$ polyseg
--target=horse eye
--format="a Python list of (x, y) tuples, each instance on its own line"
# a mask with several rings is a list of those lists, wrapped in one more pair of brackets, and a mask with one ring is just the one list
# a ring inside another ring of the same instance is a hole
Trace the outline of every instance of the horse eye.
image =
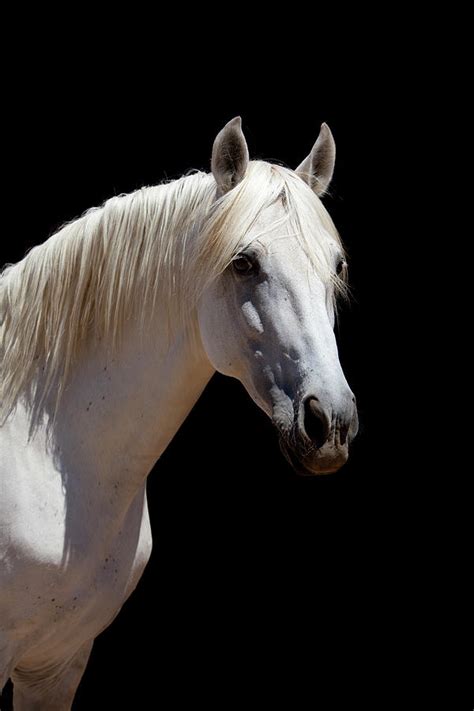
[(249, 274), (255, 271), (255, 265), (246, 255), (240, 254), (235, 257), (232, 263), (234, 269), (238, 274), (243, 275)]
[(336, 269), (336, 273), (339, 277), (341, 274), (344, 270), (346, 266), (346, 262), (344, 258), (340, 258), (337, 264)]

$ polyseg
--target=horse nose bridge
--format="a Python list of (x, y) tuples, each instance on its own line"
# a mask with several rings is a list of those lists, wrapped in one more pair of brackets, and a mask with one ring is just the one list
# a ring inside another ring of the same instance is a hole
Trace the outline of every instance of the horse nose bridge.
[(302, 396), (314, 395), (332, 411), (342, 411), (352, 403), (354, 396), (348, 383), (338, 356), (337, 349), (331, 353), (325, 352), (313, 354), (312, 358), (307, 361), (302, 382)]
[(300, 328), (299, 335), (299, 345), (308, 366), (315, 371), (331, 373), (338, 370), (342, 371), (335, 335), (328, 318), (327, 313), (318, 318), (313, 319), (313, 328)]
[[(328, 413), (329, 418), (343, 416), (346, 409), (352, 409), (352, 392), (349, 387), (340, 362), (335, 336), (326, 314), (319, 314), (320, 318), (313, 318), (312, 328), (303, 327), (303, 323), (293, 320), (279, 319), (271, 325), (275, 328), (275, 338), (266, 344), (258, 344), (259, 351), (264, 352), (266, 360), (273, 364), (272, 371), (277, 384), (293, 394), (296, 414), (307, 397), (314, 396)], [(292, 325), (288, 330), (288, 323)]]

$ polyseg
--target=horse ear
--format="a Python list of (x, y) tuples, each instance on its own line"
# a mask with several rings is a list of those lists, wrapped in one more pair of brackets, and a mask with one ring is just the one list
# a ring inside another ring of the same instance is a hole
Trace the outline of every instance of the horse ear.
[(216, 137), (213, 145), (211, 165), (211, 169), (218, 187), (218, 194), (222, 195), (226, 193), (238, 184), (243, 178), (246, 172), (249, 160), (249, 154), (247, 144), (241, 128), (241, 117), (236, 117), (228, 122)]
[(331, 181), (334, 169), (335, 161), (336, 148), (334, 139), (330, 130), (326, 123), (322, 123), (319, 135), (310, 153), (307, 157), (298, 167), (295, 172), (312, 188), (317, 195), (323, 195), (326, 191)]

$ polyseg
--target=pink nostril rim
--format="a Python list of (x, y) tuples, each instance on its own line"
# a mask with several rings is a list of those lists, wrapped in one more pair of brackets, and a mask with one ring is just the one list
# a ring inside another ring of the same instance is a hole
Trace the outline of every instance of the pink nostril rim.
[(327, 441), (330, 431), (330, 421), (316, 397), (311, 396), (306, 399), (304, 406), (304, 427), (307, 437), (319, 448)]

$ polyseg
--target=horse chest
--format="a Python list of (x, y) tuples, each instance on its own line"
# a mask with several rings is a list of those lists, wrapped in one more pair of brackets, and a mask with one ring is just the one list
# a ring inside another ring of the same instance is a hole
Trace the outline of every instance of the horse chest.
[(130, 515), (115, 537), (106, 548), (101, 547), (90, 554), (88, 562), (80, 561), (75, 569), (73, 563), (70, 573), (71, 580), (66, 582), (66, 590), (64, 595), (60, 595), (56, 601), (55, 615), (58, 623), (65, 627), (78, 626), (82, 633), (88, 630), (88, 636), (96, 636), (104, 627), (108, 625), (135, 587), (142, 574), (150, 555), (152, 542), (147, 509), (145, 504), (144, 510)]
[[(32, 647), (41, 651), (66, 648), (71, 637), (77, 645), (78, 639), (95, 637), (113, 618), (137, 584), (151, 552), (151, 534), (144, 486), (138, 493), (123, 517), (120, 526), (110, 532), (107, 521), (91, 509), (79, 536), (74, 521), (80, 519), (81, 507), (74, 516), (72, 509), (63, 521), (61, 517), (41, 536), (37, 536), (33, 528), (13, 529), (11, 551), (6, 561), (10, 574), (4, 570), (5, 582), (1, 613), (9, 636), (25, 648)], [(50, 504), (57, 511), (61, 510), (59, 499)], [(16, 564), (21, 558), (23, 565)]]

